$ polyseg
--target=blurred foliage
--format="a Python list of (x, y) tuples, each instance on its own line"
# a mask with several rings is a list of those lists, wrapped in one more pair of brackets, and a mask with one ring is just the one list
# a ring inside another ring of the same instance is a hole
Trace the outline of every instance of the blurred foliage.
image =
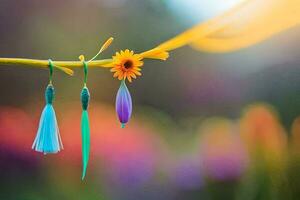
[[(93, 109), (90, 110), (91, 128), (91, 161), (86, 179), (81, 181), (81, 167), (80, 110), (77, 103), (64, 104), (65, 112), (57, 112), (65, 150), (58, 154), (43, 156), (30, 150), (31, 145), (38, 119), (38, 111), (29, 113), (31, 106), (21, 109), (9, 107), (0, 107), (0, 134), (1, 138), (0, 151), (1, 161), (0, 165), (2, 173), (1, 180), (1, 199), (54, 199), (58, 198), (71, 199), (93, 198), (102, 199), (179, 199), (183, 198), (188, 199), (263, 199), (298, 199), (300, 151), (298, 146), (299, 118), (295, 119), (289, 136), (281, 124), (274, 108), (267, 104), (258, 103), (248, 106), (238, 119), (231, 119), (220, 117), (215, 117), (197, 121), (198, 127), (193, 130), (186, 129), (167, 119), (169, 117), (144, 108), (148, 112), (136, 114), (132, 120), (124, 130), (120, 128), (112, 107), (92, 102)], [(58, 110), (63, 105), (57, 104)], [(152, 119), (148, 116), (157, 116)]]

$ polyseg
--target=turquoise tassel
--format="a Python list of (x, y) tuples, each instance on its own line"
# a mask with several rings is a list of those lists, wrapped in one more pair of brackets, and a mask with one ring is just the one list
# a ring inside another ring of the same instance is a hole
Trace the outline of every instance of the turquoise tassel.
[(53, 107), (52, 104), (54, 96), (54, 89), (52, 85), (53, 84), (49, 84), (46, 89), (45, 95), (46, 101), (46, 105), (43, 111), (40, 119), (39, 126), (36, 137), (31, 148), (38, 152), (41, 152), (45, 154), (50, 153), (56, 153), (63, 149), (63, 147), (60, 135), (55, 112)]
[(90, 134), (89, 119), (87, 110), (90, 97), (89, 91), (87, 87), (84, 87), (82, 90), (81, 95), (81, 99), (83, 111), (82, 114), (81, 123), (82, 141), (82, 162), (83, 166), (82, 175), (82, 181), (85, 177), (89, 159), (90, 147)]

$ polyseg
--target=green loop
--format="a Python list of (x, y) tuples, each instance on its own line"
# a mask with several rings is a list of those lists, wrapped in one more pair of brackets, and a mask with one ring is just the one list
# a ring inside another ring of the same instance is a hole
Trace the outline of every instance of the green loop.
[(84, 82), (85, 86), (87, 82), (88, 70), (88, 66), (87, 62), (83, 61), (84, 75)]
[(49, 65), (48, 63), (49, 67), (49, 83), (52, 83), (52, 78), (54, 65), (51, 59), (48, 59)]

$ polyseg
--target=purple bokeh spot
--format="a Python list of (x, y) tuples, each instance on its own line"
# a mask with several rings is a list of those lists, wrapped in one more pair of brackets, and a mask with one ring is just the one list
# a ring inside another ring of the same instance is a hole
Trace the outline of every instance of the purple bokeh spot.
[(154, 163), (153, 159), (147, 156), (144, 157), (140, 155), (140, 156), (134, 155), (136, 156), (129, 156), (121, 158), (115, 159), (109, 169), (111, 181), (115, 184), (120, 185), (123, 187), (129, 186), (127, 187), (137, 187), (142, 185), (146, 183), (153, 175), (155, 171), (154, 168)]
[(206, 165), (208, 174), (213, 179), (222, 181), (229, 180), (233, 180), (239, 178), (243, 173), (245, 169), (245, 163), (242, 157), (238, 155), (222, 155), (214, 157), (207, 158), (205, 165)]
[(181, 188), (184, 189), (198, 189), (202, 187), (203, 185), (203, 178), (201, 173), (201, 169), (199, 161), (194, 158), (195, 159), (185, 159), (181, 160), (177, 163), (176, 164), (172, 171), (172, 179), (176, 185), (176, 186)]

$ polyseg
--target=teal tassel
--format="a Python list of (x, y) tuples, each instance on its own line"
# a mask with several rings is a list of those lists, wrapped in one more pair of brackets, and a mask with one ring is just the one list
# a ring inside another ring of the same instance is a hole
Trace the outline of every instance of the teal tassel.
[(82, 180), (83, 180), (86, 174), (87, 167), (89, 159), (90, 145), (90, 131), (89, 122), (88, 113), (85, 109), (82, 113), (81, 123), (82, 139), (82, 159), (83, 167), (82, 176)]
[(81, 95), (81, 99), (83, 111), (82, 113), (81, 124), (82, 142), (82, 162), (83, 166), (82, 177), (82, 181), (85, 177), (89, 159), (90, 145), (90, 132), (89, 119), (87, 110), (90, 97), (90, 95), (87, 87), (84, 87), (82, 90)]
[(54, 89), (52, 85), (53, 84), (49, 84), (46, 89), (45, 95), (46, 101), (46, 105), (43, 111), (40, 119), (39, 126), (36, 137), (31, 148), (38, 152), (41, 152), (45, 154), (50, 153), (56, 153), (60, 151), (63, 147), (60, 135), (58, 126), (55, 112), (53, 107), (52, 104), (54, 96)]

